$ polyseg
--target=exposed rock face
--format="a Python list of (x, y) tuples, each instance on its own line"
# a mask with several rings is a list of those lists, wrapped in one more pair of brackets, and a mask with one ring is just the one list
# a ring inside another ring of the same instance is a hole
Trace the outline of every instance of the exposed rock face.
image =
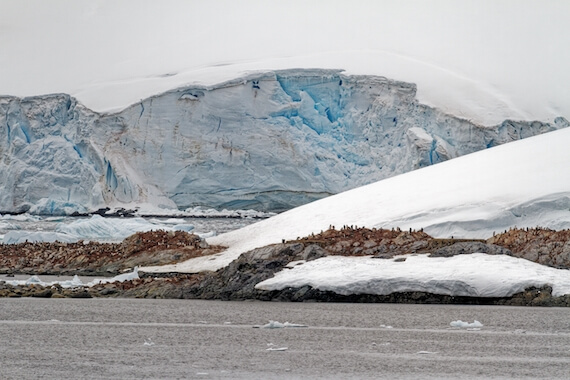
[(379, 258), (390, 258), (397, 255), (420, 252), (425, 252), (429, 241), (433, 239), (422, 231), (403, 231), (399, 229), (385, 230), (387, 229), (376, 229), (360, 228), (352, 226), (344, 226), (339, 230), (332, 228), (319, 234), (314, 235), (300, 239), (299, 242), (306, 244), (316, 244), (323, 248), (332, 255), (355, 256), (363, 256), (372, 255)]
[(333, 70), (290, 70), (257, 74), (211, 87), (185, 87), (146, 99), (116, 114), (98, 114), (87, 109), (70, 96), (61, 94), (26, 98), (0, 97), (0, 179), (0, 212), (29, 212), (45, 214), (69, 214), (132, 202), (182, 208), (199, 205), (223, 208), (253, 208), (261, 210), (283, 210), (332, 194), (479, 150), (568, 126), (568, 121), (560, 117), (553, 123), (507, 121), (492, 127), (483, 127), (449, 115), (417, 102), (415, 85), (372, 76), (347, 76)]
[(429, 257), (450, 257), (461, 254), (484, 253), (492, 255), (500, 255), (504, 254), (512, 256), (512, 252), (507, 249), (497, 245), (480, 242), (458, 242), (454, 244), (440, 248), (431, 253)]
[(488, 243), (499, 245), (511, 251), (514, 256), (519, 257), (541, 264), (558, 268), (570, 268), (570, 230), (555, 231), (555, 230), (540, 228), (532, 229), (514, 229), (495, 236), (487, 240)]
[(127, 289), (121, 295), (140, 297), (163, 298), (189, 298), (235, 300), (255, 299), (264, 292), (255, 289), (256, 284), (272, 276), (292, 261), (303, 260), (310, 260), (325, 256), (329, 253), (318, 246), (312, 244), (306, 245), (299, 243), (290, 243), (269, 246), (253, 250), (243, 254), (228, 266), (214, 273), (210, 272), (188, 275), (173, 274), (154, 283), (148, 282), (145, 286)]
[(570, 295), (558, 297), (552, 297), (551, 293), (552, 289), (547, 287), (541, 289), (531, 288), (510, 297), (500, 298), (470, 297), (458, 297), (443, 295), (421, 292), (414, 292), (394, 293), (387, 295), (377, 295), (365, 294), (343, 295), (328, 291), (321, 291), (308, 286), (300, 288), (289, 288), (278, 291), (273, 291), (260, 295), (258, 299), (297, 302), (315, 301), (320, 302), (346, 302), (369, 303), (396, 303), (419, 304), (456, 304), (479, 305), (498, 305), (521, 306), (545, 306), (570, 307)]

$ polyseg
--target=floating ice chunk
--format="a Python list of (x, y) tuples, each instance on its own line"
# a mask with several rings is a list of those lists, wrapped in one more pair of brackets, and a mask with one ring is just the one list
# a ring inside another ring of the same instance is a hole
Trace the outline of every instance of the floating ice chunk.
[(178, 231), (182, 231), (189, 232), (193, 230), (194, 230), (195, 226), (191, 224), (178, 224), (173, 226), (174, 230)]
[(65, 220), (65, 216), (54, 216), (50, 217), (46, 217), (44, 220), (46, 221), (53, 222), (60, 222)]
[[(75, 275), (72, 280), (69, 280), (57, 282), (61, 287), (66, 288), (81, 287), (85, 285), (83, 283), (77, 275)], [(52, 285), (54, 284), (56, 283), (52, 283)]]
[(122, 240), (131, 235), (137, 232), (143, 232), (160, 229), (167, 230), (171, 230), (171, 227), (162, 226), (158, 226), (142, 218), (104, 218), (99, 215), (94, 215), (88, 219), (82, 219), (74, 221), (68, 224), (60, 224), (56, 227), (56, 231), (62, 233), (84, 239), (88, 238), (95, 240)]
[(270, 322), (260, 327), (263, 328), (267, 328), (272, 329), (279, 328), (283, 328), (285, 327), (284, 324), (277, 321), (268, 321)]
[(288, 322), (283, 323), (276, 321), (274, 321), (270, 320), (267, 324), (260, 326), (254, 326), (256, 327), (267, 328), (271, 329), (286, 328), (301, 328), (308, 327), (307, 325), (297, 324), (292, 323)]
[(24, 285), (26, 286), (31, 285), (37, 285), (45, 287), (56, 285), (56, 284), (64, 288), (69, 288), (73, 287), (84, 286), (84, 285), (76, 274), (72, 280), (57, 281), (49, 282), (45, 282), (41, 280), (39, 276), (35, 275), (26, 280), (10, 280), (4, 281), (8, 284), (13, 286)]
[(46, 282), (42, 281), (39, 277), (35, 275), (26, 280), (6, 280), (5, 283), (12, 286), (25, 285), (38, 285), (46, 287), (57, 285), (61, 286), (63, 288), (90, 287), (98, 284), (102, 284), (114, 282), (121, 282), (128, 281), (140, 278), (138, 274), (138, 267), (135, 267), (133, 271), (110, 278), (102, 279), (95, 279), (86, 284), (82, 282), (80, 278), (76, 275), (70, 280)]
[(5, 244), (16, 244), (28, 242), (53, 242), (57, 241), (61, 242), (70, 243), (78, 241), (78, 238), (64, 233), (35, 231), (36, 232), (28, 231), (10, 231), (4, 235), (3, 242)]
[(269, 351), (284, 351), (288, 350), (288, 347), (270, 347), (265, 350)]
[(15, 224), (4, 222), (0, 222), (0, 229), (3, 230), (19, 230), (20, 228), (21, 227)]
[(183, 224), (185, 223), (185, 220), (180, 218), (171, 218), (163, 220), (155, 218), (151, 219), (148, 221), (155, 224), (168, 224), (172, 225)]
[(26, 279), (26, 285), (38, 284), (42, 284), (42, 282), (38, 276), (34, 275), (35, 276), (31, 276), (27, 281)]
[(165, 224), (173, 224), (171, 225), (184, 224), (185, 222), (185, 220), (180, 218), (170, 218), (168, 219), (163, 221), (162, 223)]
[(14, 215), (10, 214), (6, 214), (4, 215), (0, 215), (0, 220), (8, 220), (24, 222), (29, 221), (38, 221), (42, 219), (38, 216), (26, 214), (22, 214)]
[(464, 328), (479, 328), (483, 327), (483, 324), (475, 319), (473, 323), (464, 322), (460, 320), (456, 320), (458, 321), (452, 321), (450, 324), (451, 327)]
[(204, 233), (198, 232), (194, 233), (200, 237), (200, 238), (204, 239), (216, 236), (216, 232), (214, 231)]
[(153, 339), (149, 338), (147, 338), (149, 339), (145, 339), (144, 344), (144, 346), (152, 346), (156, 344), (151, 340)]

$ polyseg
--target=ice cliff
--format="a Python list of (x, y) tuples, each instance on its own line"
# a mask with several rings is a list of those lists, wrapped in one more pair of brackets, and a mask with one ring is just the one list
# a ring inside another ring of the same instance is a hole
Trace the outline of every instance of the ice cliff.
[(89, 211), (106, 206), (128, 206), (150, 204), (164, 208), (182, 208), (201, 206), (279, 211), (382, 179), (490, 147), (566, 127), (570, 124), (563, 118), (557, 118), (553, 123), (509, 121), (488, 128), (441, 112), (416, 101), (416, 85), (374, 76), (347, 76), (336, 70), (303, 70), (299, 69), (252, 74), (210, 87), (195, 86), (180, 88), (145, 99), (115, 114), (98, 114), (88, 109), (68, 95), (60, 94), (23, 98), (0, 96), (0, 212), (29, 212), (41, 214), (66, 214)]

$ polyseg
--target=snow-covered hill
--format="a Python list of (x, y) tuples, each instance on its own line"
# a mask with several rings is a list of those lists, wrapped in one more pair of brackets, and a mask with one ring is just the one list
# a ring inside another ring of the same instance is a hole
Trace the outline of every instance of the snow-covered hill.
[(301, 69), (252, 74), (210, 87), (198, 86), (180, 88), (147, 99), (116, 114), (99, 114), (86, 108), (69, 95), (55, 95), (26, 98), (0, 97), (0, 178), (0, 212), (28, 212), (46, 214), (69, 214), (75, 211), (80, 213), (106, 206), (127, 207), (149, 204), (159, 209), (201, 206), (279, 211), (304, 204), (310, 201), (479, 150), (568, 126), (567, 119), (558, 118), (552, 123), (506, 121), (493, 127), (483, 127), (417, 102), (415, 85), (373, 76), (348, 76), (334, 70)]
[(511, 227), (532, 227), (539, 226), (557, 229), (570, 228), (570, 176), (567, 172), (570, 162), (570, 128), (553, 132), (496, 147), (384, 180), (308, 204), (238, 230), (208, 239), (208, 243), (230, 247), (226, 251), (214, 257), (193, 259), (175, 266), (147, 269), (162, 271), (188, 271), (215, 270), (226, 265), (244, 252), (259, 247), (305, 236), (327, 229), (331, 226), (395, 227), (421, 229), (435, 237), (461, 237), (486, 238)]
[[(482, 237), (515, 226), (570, 227), (570, 179), (568, 175), (570, 128), (517, 142), (513, 141), (569, 126), (570, 98), (568, 91), (570, 34), (566, 18), (570, 10), (569, 2), (501, 1), (360, 1), (324, 7), (320, 2), (295, 1), (195, 2), (173, 0), (158, 3), (55, 0), (30, 2), (0, 2), (0, 83), (0, 171), (0, 211), (54, 214), (84, 212), (105, 206), (133, 207), (146, 204), (158, 209), (197, 206), (284, 209), (349, 189), (356, 189), (310, 203), (249, 227), (210, 239), (213, 244), (226, 244), (230, 249), (214, 257), (195, 259), (174, 267), (146, 268), (159, 271), (197, 271), (221, 268), (246, 250), (327, 229), (331, 225), (420, 228), (435, 236)], [(504, 291), (557, 282), (557, 295), (568, 291), (568, 273), (527, 267), (506, 257), (489, 259), (476, 256), (448, 259), (446, 271), (427, 286), (428, 291), (445, 288), (448, 275), (467, 262), (471, 268), (451, 285), (474, 286), (475, 294), (488, 296), (498, 289), (484, 289), (487, 275), (474, 266), (489, 263), (496, 273), (519, 273), (498, 287)], [(371, 274), (363, 259), (349, 260), (357, 275), (365, 277), (360, 289), (367, 289), (386, 272)], [(307, 270), (310, 281), (321, 275), (309, 266), (297, 269), (278, 286), (307, 284), (295, 276)], [(344, 260), (327, 259), (333, 266), (321, 266), (324, 272), (342, 272), (346, 267)], [(425, 285), (425, 279), (407, 277), (407, 289)], [(294, 67), (329, 69), (277, 71)], [(333, 290), (342, 291), (341, 277), (333, 285)], [(388, 286), (402, 283), (397, 275)], [(481, 149), (485, 151), (446, 161)], [(431, 167), (397, 175), (439, 162)]]

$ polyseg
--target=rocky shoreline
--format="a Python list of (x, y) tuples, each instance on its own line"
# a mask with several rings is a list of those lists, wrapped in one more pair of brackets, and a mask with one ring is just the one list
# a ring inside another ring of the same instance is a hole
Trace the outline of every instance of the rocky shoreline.
[(206, 242), (195, 235), (180, 231), (150, 231), (137, 233), (127, 238), (121, 243), (104, 243), (81, 241), (74, 243), (38, 243), (0, 244), (0, 274), (57, 275), (111, 276), (120, 274), (137, 266), (165, 265), (187, 260), (194, 257), (211, 255), (221, 251), (222, 247), (209, 246)]
[[(404, 254), (428, 254), (432, 257), (446, 257), (477, 252), (515, 256), (557, 268), (570, 269), (570, 230), (558, 231), (540, 228), (527, 230), (513, 229), (486, 240), (434, 239), (422, 231), (371, 229), (346, 226), (339, 230), (332, 228), (319, 234), (280, 244), (259, 248), (243, 254), (226, 267), (217, 271), (192, 274), (178, 273), (155, 274), (140, 272), (141, 278), (129, 281), (100, 284), (89, 287), (63, 288), (59, 286), (43, 287), (36, 285), (14, 286), (0, 280), (0, 297), (45, 297), (58, 298), (113, 297), (280, 301), (301, 302), (368, 302), (462, 304), (532, 306), (570, 306), (570, 295), (553, 297), (551, 287), (533, 288), (506, 298), (456, 297), (419, 292), (394, 293), (387, 295), (358, 294), (342, 295), (309, 287), (289, 288), (278, 291), (266, 291), (254, 288), (256, 284), (269, 278), (292, 262), (300, 260), (308, 261), (331, 255), (358, 256), (372, 256), (379, 259), (385, 259)], [(0, 271), (5, 274), (117, 274), (136, 265), (157, 265), (183, 261), (189, 258), (217, 253), (222, 247), (212, 247), (194, 235), (183, 232), (155, 231), (135, 234), (119, 244), (86, 243), (82, 242), (65, 245), (61, 243), (28, 243), (16, 245), (0, 245)]]

